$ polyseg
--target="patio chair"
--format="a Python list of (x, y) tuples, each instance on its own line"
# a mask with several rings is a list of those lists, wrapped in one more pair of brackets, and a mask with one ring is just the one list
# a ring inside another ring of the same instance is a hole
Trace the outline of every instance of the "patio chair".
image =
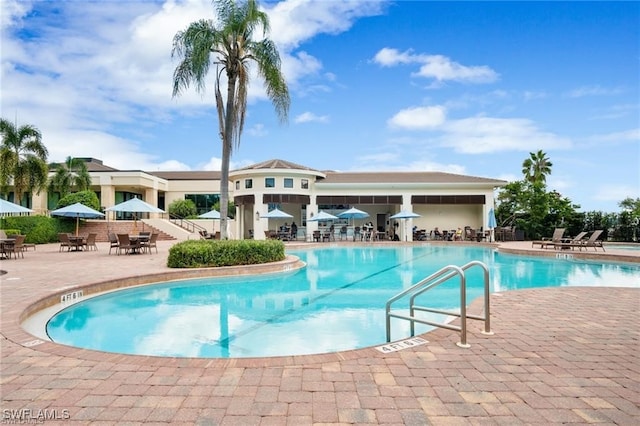
[(96, 244), (96, 241), (97, 233), (89, 233), (86, 240), (83, 244), (85, 249), (88, 250), (98, 250), (98, 248)]
[(359, 226), (356, 226), (354, 229), (354, 233), (353, 238), (354, 236), (354, 241), (359, 240), (363, 240), (363, 235)]
[(313, 231), (313, 241), (318, 242), (320, 242), (321, 238), (321, 231), (317, 230)]
[(8, 258), (11, 258), (12, 253), (16, 259), (19, 253), (22, 258), (24, 258), (24, 247), (23, 243), (26, 236), (24, 235), (15, 235), (15, 241), (11, 242), (6, 242), (4, 245), (4, 252)]
[(152, 233), (149, 238), (148, 240), (143, 240), (140, 242), (140, 246), (142, 251), (148, 251), (150, 255), (151, 253), (151, 249), (154, 248), (156, 249), (156, 253), (158, 253), (157, 244), (158, 233)]
[(60, 243), (59, 251), (61, 252), (66, 246), (68, 252), (69, 251), (70, 251), (72, 247), (76, 247), (76, 244), (71, 242), (69, 238), (69, 234), (67, 233), (59, 233), (58, 236)]
[(345, 240), (346, 238), (347, 240), (347, 226), (342, 226), (340, 229), (340, 240), (343, 240), (343, 236)]
[(562, 239), (566, 228), (556, 228), (553, 233), (551, 238), (546, 238), (544, 237), (540, 240), (532, 241), (532, 248), (536, 245), (540, 245), (540, 248), (555, 247), (555, 244), (562, 243)]
[(119, 242), (117, 237), (115, 233), (111, 232), (109, 234), (108, 232), (109, 243), (110, 241), (109, 254), (110, 254), (112, 249), (115, 248), (116, 250), (116, 252), (118, 252), (119, 244)]
[(118, 255), (123, 251), (125, 251), (125, 254), (133, 253), (141, 248), (139, 242), (135, 242), (135, 243), (131, 241), (128, 234), (117, 234), (118, 242)]

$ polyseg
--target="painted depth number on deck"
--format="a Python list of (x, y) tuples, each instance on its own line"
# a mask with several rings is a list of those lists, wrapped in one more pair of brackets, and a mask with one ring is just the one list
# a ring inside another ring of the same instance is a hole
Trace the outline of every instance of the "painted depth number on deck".
[(418, 337), (412, 338), (376, 347), (377, 350), (384, 353), (388, 353), (397, 351), (421, 345), (428, 343), (428, 341), (422, 338)]

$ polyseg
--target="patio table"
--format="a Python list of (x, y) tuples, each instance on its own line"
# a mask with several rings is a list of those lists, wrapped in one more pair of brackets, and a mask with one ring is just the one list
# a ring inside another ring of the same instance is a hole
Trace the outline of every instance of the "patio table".
[(85, 239), (85, 237), (83, 236), (78, 236), (70, 235), (69, 237), (69, 241), (71, 245), (70, 249), (72, 250), (70, 251), (82, 251)]

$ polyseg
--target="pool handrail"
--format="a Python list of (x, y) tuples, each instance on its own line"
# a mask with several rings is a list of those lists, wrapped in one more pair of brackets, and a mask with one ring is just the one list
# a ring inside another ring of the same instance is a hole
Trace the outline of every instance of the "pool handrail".
[[(386, 304), (386, 335), (387, 343), (391, 341), (391, 317), (410, 321), (411, 338), (415, 335), (415, 322), (448, 329), (460, 332), (461, 338), (457, 345), (464, 348), (471, 347), (467, 343), (467, 331), (466, 322), (467, 318), (484, 321), (484, 327), (483, 334), (492, 335), (490, 324), (490, 304), (489, 271), (487, 266), (479, 261), (472, 261), (460, 267), (452, 265), (446, 266), (407, 289), (397, 294), (388, 300)], [(460, 276), (460, 313), (434, 309), (416, 305), (415, 300), (418, 296), (457, 276)], [(483, 316), (467, 315), (466, 308), (466, 270), (476, 265), (483, 269), (484, 289), (483, 297), (484, 301), (484, 309)], [(415, 317), (415, 311), (438, 313), (454, 316), (461, 318), (461, 325), (457, 326), (449, 324), (437, 323)], [(411, 293), (409, 304), (409, 316), (391, 312), (391, 307), (394, 302), (403, 298)]]

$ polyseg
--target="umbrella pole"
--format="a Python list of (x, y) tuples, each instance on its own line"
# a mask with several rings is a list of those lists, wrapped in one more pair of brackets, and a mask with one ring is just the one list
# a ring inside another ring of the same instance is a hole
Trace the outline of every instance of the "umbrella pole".
[(76, 218), (76, 233), (75, 231), (76, 238), (78, 236), (79, 232), (79, 215), (77, 215)]

